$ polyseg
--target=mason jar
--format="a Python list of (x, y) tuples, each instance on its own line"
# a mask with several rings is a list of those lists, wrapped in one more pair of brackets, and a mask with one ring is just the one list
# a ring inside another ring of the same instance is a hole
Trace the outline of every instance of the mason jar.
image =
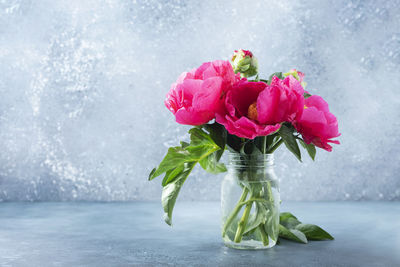
[(265, 154), (249, 155), (229, 152), (228, 165), (227, 164), (228, 171), (222, 183), (221, 201), (222, 221), (222, 236), (226, 246), (238, 249), (264, 249), (273, 247), (277, 242), (279, 231), (279, 215), (280, 197), (278, 180), (274, 171), (274, 160), (273, 154)]

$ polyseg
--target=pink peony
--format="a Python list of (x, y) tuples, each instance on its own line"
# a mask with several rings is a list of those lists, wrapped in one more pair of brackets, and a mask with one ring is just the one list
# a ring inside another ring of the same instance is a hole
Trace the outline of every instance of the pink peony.
[(331, 112), (330, 114), (328, 104), (322, 97), (315, 95), (305, 99), (305, 104), (303, 113), (300, 119), (294, 124), (298, 132), (302, 134), (304, 140), (307, 144), (312, 143), (316, 146), (324, 149), (328, 151), (332, 151), (332, 146), (327, 143), (341, 144), (336, 140), (330, 140), (341, 135), (338, 130), (338, 123), (336, 118)]
[(258, 122), (258, 117), (260, 114), (258, 111), (258, 107), (266, 104), (265, 99), (260, 97), (263, 92), (268, 89), (267, 84), (263, 82), (248, 82), (247, 80), (243, 79), (233, 86), (231, 90), (227, 92), (225, 100), (225, 106), (216, 113), (216, 121), (221, 124), (224, 125), (228, 132), (239, 137), (253, 139), (258, 136), (266, 136), (280, 129), (280, 123), (271, 124), (273, 125)]
[(304, 98), (303, 96), (304, 90), (299, 81), (292, 76), (288, 76), (283, 80), (278, 79), (275, 75), (272, 79), (271, 84), (261, 93), (257, 102), (258, 121), (263, 124), (274, 124), (284, 122), (291, 122), (301, 117), (304, 107)]
[(216, 110), (220, 108), (223, 103), (223, 96), (232, 86), (236, 82), (240, 79), (240, 75), (235, 75), (232, 67), (229, 61), (218, 60), (218, 61), (203, 63), (200, 67), (189, 72), (182, 73), (179, 77), (176, 83), (172, 84), (171, 88), (167, 95), (165, 102), (166, 107), (174, 114), (178, 123), (189, 125), (200, 125), (206, 123), (214, 118)]

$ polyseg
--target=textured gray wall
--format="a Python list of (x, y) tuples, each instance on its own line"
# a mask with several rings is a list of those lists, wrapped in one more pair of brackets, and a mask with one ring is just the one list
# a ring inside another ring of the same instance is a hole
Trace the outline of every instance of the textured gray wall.
[[(282, 147), (276, 154), (276, 171), (281, 180), (281, 191), (283, 200), (358, 200), (365, 199), (400, 200), (400, 120), (400, 1), (245, 1), (117, 1), (33, 1), (7, 0), (0, 3), (0, 200), (136, 200), (159, 199), (161, 190), (160, 181), (147, 182), (147, 172), (161, 160), (168, 147), (185, 138), (187, 127), (176, 124), (173, 117), (163, 104), (165, 94), (180, 73), (213, 59), (227, 59), (235, 48), (251, 49), (259, 59), (261, 73), (267, 75), (276, 71), (284, 71), (294, 67), (305, 72), (309, 91), (324, 96), (339, 121), (342, 145), (334, 147), (333, 153), (318, 150), (316, 163), (306, 158), (301, 164)], [(182, 191), (181, 199), (218, 199), (222, 176), (213, 176), (196, 169)]]

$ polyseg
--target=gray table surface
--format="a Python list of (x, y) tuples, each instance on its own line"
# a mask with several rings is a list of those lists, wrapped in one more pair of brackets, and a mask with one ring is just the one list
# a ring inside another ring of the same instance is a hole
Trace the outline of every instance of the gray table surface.
[(0, 203), (0, 266), (169, 266), (350, 266), (400, 266), (400, 202), (283, 202), (281, 211), (291, 211), (303, 222), (314, 223), (323, 227), (336, 237), (335, 241), (316, 241), (305, 244), (301, 244), (285, 241), (271, 249), (259, 251), (237, 250), (224, 247), (220, 235), (220, 211), (218, 202), (178, 202), (174, 214), (174, 227), (169, 227), (163, 222), (160, 202), (102, 203), (86, 203)]

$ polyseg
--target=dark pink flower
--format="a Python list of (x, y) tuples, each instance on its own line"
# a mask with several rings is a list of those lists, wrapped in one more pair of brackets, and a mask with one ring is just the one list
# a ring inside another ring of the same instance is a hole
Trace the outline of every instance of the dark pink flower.
[(298, 132), (302, 134), (304, 140), (307, 144), (312, 143), (316, 146), (324, 149), (328, 151), (332, 151), (332, 146), (327, 143), (341, 144), (336, 140), (330, 140), (341, 135), (338, 130), (338, 122), (336, 118), (333, 114), (329, 112), (329, 108), (328, 104), (322, 97), (315, 95), (305, 99), (305, 104), (303, 113), (300, 119), (295, 122), (295, 126)]
[(250, 82), (245, 79), (243, 79), (233, 86), (231, 90), (227, 92), (225, 100), (225, 106), (216, 113), (216, 121), (225, 126), (225, 127), (229, 133), (243, 138), (253, 139), (258, 136), (265, 136), (277, 131), (280, 127), (280, 123), (270, 124), (265, 124), (258, 121), (259, 112), (257, 112), (259, 105), (263, 105), (264, 99), (259, 98), (263, 91), (267, 89), (267, 84), (263, 82)]
[(176, 83), (172, 84), (171, 88), (166, 98), (165, 103), (166, 107), (174, 114), (178, 123), (189, 125), (200, 125), (206, 123), (214, 118), (216, 110), (220, 108), (223, 103), (223, 96), (232, 86), (236, 82), (240, 79), (240, 76), (235, 74), (229, 61), (218, 60), (218, 61), (203, 63), (200, 67), (189, 72), (182, 73), (179, 77)]
[(304, 95), (303, 97), (304, 90), (299, 81), (290, 75), (283, 80), (278, 79), (275, 75), (272, 79), (271, 84), (261, 93), (257, 102), (258, 121), (263, 124), (274, 124), (284, 122), (291, 122), (301, 117), (304, 107)]

